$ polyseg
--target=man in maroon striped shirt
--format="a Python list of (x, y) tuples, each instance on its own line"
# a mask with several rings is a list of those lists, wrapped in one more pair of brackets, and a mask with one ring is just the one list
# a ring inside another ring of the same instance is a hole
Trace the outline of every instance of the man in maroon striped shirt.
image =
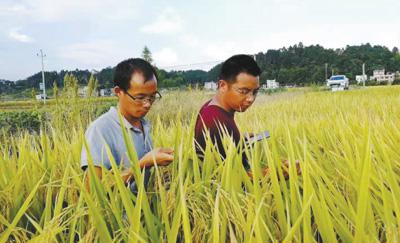
[[(236, 125), (234, 118), (235, 112), (245, 112), (254, 102), (260, 87), (259, 78), (261, 71), (254, 59), (250, 56), (246, 55), (235, 55), (226, 60), (222, 65), (219, 77), (217, 94), (210, 100), (205, 103), (200, 110), (196, 123), (195, 130), (195, 135), (196, 151), (199, 157), (203, 157), (206, 145), (204, 133), (208, 131), (213, 143), (217, 148), (221, 156), (225, 158), (226, 154), (222, 143), (221, 126), (226, 130), (227, 134), (231, 136), (236, 145), (239, 145), (241, 141), (241, 135)], [(243, 163), (246, 169), (250, 169), (245, 156), (243, 156)]]

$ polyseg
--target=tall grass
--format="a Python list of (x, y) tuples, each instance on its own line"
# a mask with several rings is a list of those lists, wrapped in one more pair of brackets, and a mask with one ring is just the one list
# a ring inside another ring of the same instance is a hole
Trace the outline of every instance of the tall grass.
[[(160, 103), (155, 105), (149, 115), (153, 125), (153, 140), (156, 146), (174, 147), (175, 160), (169, 167), (153, 167), (153, 175), (148, 188), (140, 187), (138, 195), (134, 196), (121, 182), (116, 164), (112, 159), (113, 173), (105, 170), (102, 181), (91, 175), (91, 192), (85, 190), (84, 175), (80, 168), (80, 151), (84, 145), (83, 132), (92, 116), (83, 117), (81, 112), (71, 113), (67, 125), (56, 114), (48, 127), (39, 134), (23, 133), (11, 136), (2, 135), (0, 153), (0, 241), (69, 242), (108, 242), (112, 241), (137, 242), (227, 242), (311, 242), (321, 238), (326, 242), (354, 242), (399, 241), (400, 209), (400, 91), (398, 87), (364, 89), (340, 93), (320, 92), (287, 92), (271, 96), (261, 95), (249, 112), (236, 115), (241, 131), (260, 132), (267, 129), (271, 131), (271, 138), (246, 151), (254, 174), (253, 181), (247, 176), (231, 141), (226, 139), (227, 160), (221, 161), (213, 149), (205, 150), (205, 162), (198, 161), (193, 146), (193, 128), (197, 110), (211, 95), (196, 91), (165, 94)], [(282, 158), (288, 158), (290, 179), (285, 181), (280, 163)], [(71, 111), (91, 108), (78, 102), (70, 104)], [(136, 181), (142, 181), (143, 177), (137, 164), (133, 162)], [(261, 177), (262, 166), (269, 166), (271, 172), (268, 177)], [(297, 176), (294, 165), (296, 159), (300, 161), (302, 174)], [(129, 156), (132, 161), (137, 161), (133, 147), (129, 145)], [(90, 162), (89, 173), (94, 173)]]

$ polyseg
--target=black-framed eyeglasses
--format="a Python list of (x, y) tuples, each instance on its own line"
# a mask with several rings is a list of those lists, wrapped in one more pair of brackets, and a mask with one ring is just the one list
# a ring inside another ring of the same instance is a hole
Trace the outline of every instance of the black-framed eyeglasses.
[(245, 88), (240, 88), (232, 87), (236, 92), (242, 95), (246, 96), (253, 95), (251, 96), (256, 97), (258, 95), (259, 89), (259, 88), (253, 90)]
[(162, 97), (161, 95), (157, 90), (155, 94), (149, 95), (140, 95), (134, 96), (130, 94), (126, 91), (125, 92), (134, 102), (138, 103), (142, 103), (142, 104), (146, 102), (146, 101), (150, 103), (151, 104), (155, 102), (156, 101), (160, 100)]

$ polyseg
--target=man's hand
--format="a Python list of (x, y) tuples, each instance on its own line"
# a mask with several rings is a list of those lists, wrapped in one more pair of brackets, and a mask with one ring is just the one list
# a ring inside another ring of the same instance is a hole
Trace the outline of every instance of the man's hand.
[[(155, 163), (160, 166), (165, 166), (171, 163), (172, 162), (174, 158), (173, 153), (173, 149), (169, 148), (157, 148), (152, 150), (146, 154), (140, 159), (139, 164), (141, 169), (149, 167), (154, 166)], [(122, 171), (121, 174), (123, 181), (126, 183), (130, 182), (133, 178), (133, 173), (132, 168), (129, 168)]]
[[(282, 162), (282, 169), (283, 175), (285, 179), (285, 180), (289, 179), (289, 163), (287, 159), (283, 159)], [(301, 169), (300, 164), (298, 160), (295, 161), (296, 167), (296, 171), (298, 175), (301, 175)], [(268, 167), (264, 167), (262, 170), (262, 175), (264, 176), (268, 176), (270, 173), (270, 171)], [(253, 179), (253, 174), (251, 170), (247, 171), (247, 175), (252, 179)]]
[[(289, 163), (287, 159), (283, 159), (285, 160), (282, 160), (282, 164), (283, 174), (286, 180), (289, 178)], [(299, 160), (296, 160), (295, 162), (297, 175), (301, 175), (301, 169), (300, 165)]]
[(156, 148), (144, 155), (140, 161), (140, 168), (149, 167), (154, 166), (152, 165), (156, 164), (160, 166), (166, 166), (170, 164), (173, 160), (174, 158), (173, 153), (173, 149), (169, 148)]

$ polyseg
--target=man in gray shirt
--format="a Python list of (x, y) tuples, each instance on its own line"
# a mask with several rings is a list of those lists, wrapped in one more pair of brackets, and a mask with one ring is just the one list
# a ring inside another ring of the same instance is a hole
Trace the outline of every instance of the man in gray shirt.
[[(111, 107), (109, 111), (98, 118), (90, 124), (85, 134), (85, 137), (88, 144), (89, 151), (95, 167), (95, 172), (97, 176), (102, 177), (102, 166), (110, 171), (112, 165), (105, 149), (108, 147), (117, 164), (123, 163), (122, 179), (126, 184), (130, 184), (130, 188), (132, 192), (137, 192), (137, 186), (132, 180), (133, 176), (131, 166), (127, 154), (127, 146), (123, 140), (122, 129), (126, 129), (134, 145), (139, 161), (139, 165), (140, 169), (145, 169), (145, 187), (147, 183), (150, 175), (149, 169), (155, 164), (161, 166), (165, 166), (173, 161), (173, 150), (169, 148), (153, 148), (151, 137), (151, 124), (143, 118), (148, 112), (155, 101), (160, 99), (161, 95), (157, 90), (157, 76), (154, 67), (143, 59), (137, 58), (123, 61), (117, 65), (114, 75), (114, 91), (118, 98), (118, 107)], [(88, 165), (88, 152), (84, 145), (81, 155), (81, 165), (84, 170)], [(122, 123), (121, 125), (118, 112), (122, 115)]]

